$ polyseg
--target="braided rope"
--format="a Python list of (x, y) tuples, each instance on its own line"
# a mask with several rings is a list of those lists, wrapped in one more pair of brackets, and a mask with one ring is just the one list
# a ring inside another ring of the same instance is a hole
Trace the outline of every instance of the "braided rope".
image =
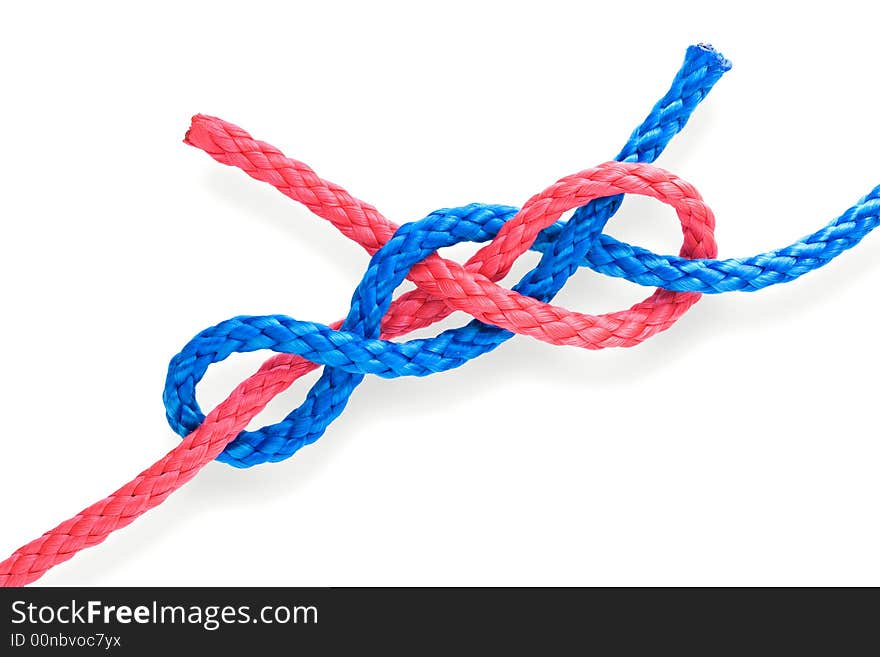
[[(368, 372), (384, 377), (422, 376), (459, 366), (521, 332), (554, 344), (595, 348), (635, 345), (674, 323), (704, 293), (755, 289), (790, 280), (823, 265), (857, 243), (880, 222), (880, 186), (821, 230), (788, 247), (750, 258), (715, 261), (714, 217), (693, 186), (651, 164), (730, 64), (707, 46), (691, 47), (672, 85), (614, 161), (564, 178), (531, 199), (521, 209), (479, 204), (436, 211), (420, 221), (397, 226), (335, 184), (320, 179), (314, 171), (231, 124), (198, 114), (185, 140), (223, 163), (236, 166), (301, 202), (365, 248), (373, 257), (354, 295), (348, 317), (328, 326), (279, 315), (234, 318), (198, 333), (170, 363), (164, 396), (169, 423), (186, 438), (163, 458), (114, 493), (16, 551), (0, 565), (0, 585), (13, 586), (29, 583), (82, 549), (96, 544), (161, 502), (214, 458), (242, 467), (288, 457), (301, 446), (318, 438), (342, 411), (352, 391)], [(625, 192), (649, 196), (675, 207), (685, 237), (679, 256), (660, 256), (601, 234), (606, 222), (616, 211)], [(548, 303), (580, 265), (661, 289), (626, 311), (595, 316), (570, 311)], [(195, 388), (211, 364), (234, 353), (268, 348), (279, 352), (205, 417), (195, 400)], [(301, 406), (278, 424), (250, 432), (242, 430), (274, 396), (319, 364), (327, 367)], [(476, 318), (466, 326), (427, 339), (396, 343), (386, 340), (445, 318), (452, 310), (463, 310)], [(496, 285), (520, 255), (530, 248), (542, 252), (541, 262), (510, 291)], [(490, 242), (463, 266), (438, 257), (435, 250), (463, 241)], [(408, 277), (418, 288), (392, 302), (393, 291)], [(577, 207), (571, 221), (559, 223), (561, 214)]]

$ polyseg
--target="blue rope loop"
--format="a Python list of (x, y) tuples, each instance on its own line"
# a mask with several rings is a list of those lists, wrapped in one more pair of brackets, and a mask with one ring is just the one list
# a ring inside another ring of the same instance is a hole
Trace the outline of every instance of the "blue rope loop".
[[(286, 459), (301, 447), (317, 440), (344, 409), (350, 395), (368, 372), (387, 378), (399, 376), (422, 376), (454, 368), (499, 346), (514, 334), (475, 320), (432, 338), (399, 343), (378, 340), (380, 324), (395, 291), (412, 266), (440, 248), (464, 241), (486, 242), (519, 210), (511, 206), (472, 204), (463, 207), (437, 210), (418, 222), (404, 224), (373, 257), (353, 296), (350, 311), (340, 331), (281, 315), (235, 317), (199, 333), (170, 363), (163, 397), (170, 426), (183, 437), (199, 426), (205, 417), (195, 398), (195, 390), (210, 365), (234, 353), (266, 349), (297, 354), (326, 367), (302, 404), (279, 423), (239, 434), (217, 458), (238, 468)], [(749, 258), (716, 260), (663, 256), (618, 241), (601, 232), (622, 203), (622, 195), (595, 200), (576, 210), (569, 222), (557, 222), (540, 233), (532, 249), (543, 253), (538, 265), (513, 288), (520, 293), (550, 302), (579, 266), (646, 285), (682, 292), (720, 293), (735, 290), (750, 291), (791, 280), (822, 265), (856, 244), (880, 222), (880, 186), (824, 228), (788, 247)], [(687, 122), (691, 114), (731, 64), (709, 46), (691, 46), (668, 91), (632, 135), (615, 160), (631, 162), (653, 162)]]

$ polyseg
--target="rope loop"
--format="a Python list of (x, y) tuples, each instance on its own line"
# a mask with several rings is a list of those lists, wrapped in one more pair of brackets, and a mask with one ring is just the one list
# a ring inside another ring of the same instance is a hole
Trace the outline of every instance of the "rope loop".
[[(538, 234), (568, 211), (594, 201), (628, 193), (655, 198), (675, 208), (685, 237), (680, 254), (687, 259), (715, 257), (714, 217), (693, 186), (670, 173), (646, 163), (610, 162), (564, 178), (531, 198), (513, 218), (501, 225), (495, 237), (463, 266), (436, 256), (436, 250), (488, 234), (476, 230), (467, 212), (451, 213), (438, 211), (417, 222), (403, 224), (373, 256), (352, 298), (350, 310), (338, 329), (281, 315), (236, 317), (200, 332), (171, 361), (163, 397), (173, 429), (184, 436), (195, 430), (204, 418), (194, 392), (210, 365), (237, 353), (266, 349), (296, 355), (327, 367), (302, 404), (278, 424), (241, 433), (222, 453), (230, 464), (245, 466), (287, 458), (304, 445), (316, 440), (342, 411), (354, 389), (367, 373), (383, 377), (424, 376), (461, 366), (469, 360), (493, 349), (518, 332), (550, 343), (596, 349), (612, 346), (633, 346), (670, 326), (700, 298), (700, 294), (659, 290), (628, 310), (596, 316), (570, 311), (526, 295), (534, 290), (558, 289), (563, 281), (549, 281), (535, 273), (560, 271), (560, 262), (546, 267), (547, 260), (563, 260), (566, 266), (580, 260), (589, 243), (580, 239), (578, 249), (545, 253), (540, 265), (526, 276), (515, 291), (500, 287), (486, 276), (509, 271), (515, 260), (532, 246)], [(474, 322), (430, 338), (398, 343), (380, 339), (381, 322), (391, 306), (393, 292), (408, 275), (425, 292), (474, 317)], [(601, 230), (599, 214), (587, 213), (568, 223), (567, 230), (596, 236)]]

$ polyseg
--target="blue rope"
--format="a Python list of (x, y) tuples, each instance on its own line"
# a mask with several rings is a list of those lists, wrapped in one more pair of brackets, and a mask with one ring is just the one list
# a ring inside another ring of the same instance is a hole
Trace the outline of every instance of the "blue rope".
[[(284, 459), (321, 436), (332, 421), (341, 414), (353, 390), (368, 372), (384, 377), (423, 376), (457, 367), (496, 347), (514, 335), (506, 330), (475, 321), (432, 338), (399, 343), (379, 340), (380, 324), (395, 291), (413, 265), (439, 249), (464, 241), (484, 242), (492, 239), (504, 223), (517, 213), (516, 207), (476, 204), (436, 211), (420, 221), (402, 225), (389, 242), (374, 255), (353, 297), (350, 311), (339, 332), (321, 324), (298, 321), (282, 315), (236, 317), (199, 333), (170, 363), (164, 394), (167, 418), (175, 432), (186, 436), (205, 419), (195, 397), (195, 389), (210, 365), (234, 353), (266, 349), (297, 354), (327, 367), (302, 404), (279, 423), (253, 431), (242, 431), (217, 459), (241, 468)], [(718, 292), (757, 289), (793, 279), (824, 264), (858, 242), (880, 222), (880, 186), (828, 226), (789, 247), (750, 258), (723, 260), (692, 260), (671, 256), (661, 256), (601, 234), (606, 223), (619, 207), (623, 196), (598, 199), (578, 209), (568, 222), (558, 222), (543, 231), (532, 247), (543, 254), (538, 265), (515, 286), (515, 291), (549, 302), (580, 265), (642, 284), (678, 291)], [(731, 64), (708, 46), (692, 46), (668, 91), (630, 138), (616, 160), (651, 163), (684, 126), (693, 111)]]

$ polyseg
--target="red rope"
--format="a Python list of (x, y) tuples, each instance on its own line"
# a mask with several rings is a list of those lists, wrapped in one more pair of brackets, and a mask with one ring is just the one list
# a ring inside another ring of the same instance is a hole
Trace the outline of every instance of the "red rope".
[[(526, 203), (501, 236), (479, 251), (464, 267), (434, 255), (413, 267), (410, 277), (420, 288), (395, 301), (384, 319), (382, 338), (391, 338), (428, 325), (459, 309), (490, 323), (559, 344), (575, 344), (593, 349), (636, 344), (673, 324), (701, 295), (660, 290), (629, 310), (593, 317), (541, 303), (493, 284), (508, 272), (517, 256), (528, 248), (546, 217), (597, 197), (625, 192), (653, 196), (676, 207), (685, 237), (682, 256), (708, 258), (716, 256), (713, 215), (692, 186), (664, 170), (644, 164), (610, 163), (560, 181)], [(271, 358), (207, 416), (203, 423), (165, 456), (115, 492), (22, 547), (0, 564), (0, 586), (19, 586), (31, 582), (83, 549), (97, 544), (167, 498), (221, 452), (273, 398), (317, 365), (296, 356), (281, 354)], [(221, 162), (240, 167), (253, 177), (267, 182), (306, 206), (374, 254), (398, 228), (371, 206), (356, 199), (339, 186), (320, 179), (308, 166), (286, 157), (268, 144), (255, 141), (241, 129), (212, 117), (196, 116), (185, 141), (202, 149)], [(493, 314), (488, 314), (485, 299), (492, 299)]]

